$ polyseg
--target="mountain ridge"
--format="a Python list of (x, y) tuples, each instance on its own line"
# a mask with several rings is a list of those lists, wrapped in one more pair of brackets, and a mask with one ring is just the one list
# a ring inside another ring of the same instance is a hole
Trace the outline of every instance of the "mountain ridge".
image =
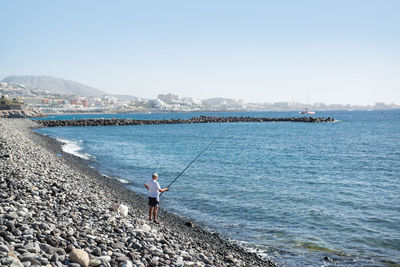
[(48, 91), (52, 93), (66, 95), (98, 96), (108, 94), (98, 89), (82, 84), (78, 82), (61, 78), (49, 76), (36, 76), (28, 75), (18, 76), (14, 75), (5, 77), (2, 81), (4, 82), (16, 84), (22, 84), (26, 87), (36, 89), (40, 89)]
[(77, 95), (89, 97), (99, 97), (105, 95), (111, 96), (117, 98), (128, 100), (136, 101), (138, 97), (130, 95), (121, 95), (108, 93), (93, 87), (88, 86), (78, 82), (66, 79), (51, 76), (43, 75), (12, 75), (4, 78), (1, 82), (5, 82), (13, 84), (22, 84), (28, 88), (45, 90), (55, 94), (68, 95)]

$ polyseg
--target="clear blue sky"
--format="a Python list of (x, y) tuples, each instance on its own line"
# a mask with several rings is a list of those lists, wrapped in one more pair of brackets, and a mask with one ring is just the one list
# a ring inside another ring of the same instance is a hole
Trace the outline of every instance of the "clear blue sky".
[(337, 0), (249, 1), (222, 1), (216, 0), (182, 1), (43, 1), (1, 0), (0, 5), (1, 14), (0, 33), (0, 79), (10, 75), (48, 75), (77, 81), (108, 92), (155, 98), (157, 94), (170, 92), (198, 98), (220, 97), (241, 98), (248, 102), (307, 101), (307, 90), (310, 96), (310, 102), (371, 104), (377, 101), (400, 103), (400, 1)]

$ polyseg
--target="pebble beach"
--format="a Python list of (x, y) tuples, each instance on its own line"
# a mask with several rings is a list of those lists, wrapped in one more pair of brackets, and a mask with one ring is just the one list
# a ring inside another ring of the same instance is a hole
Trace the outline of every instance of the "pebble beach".
[[(33, 121), (25, 119), (0, 119), (0, 265), (5, 266), (276, 266), (276, 264), (253, 253), (216, 233), (211, 233), (181, 217), (161, 209), (159, 215), (160, 226), (148, 221), (147, 216), (147, 198), (127, 189), (119, 182), (102, 175), (88, 165), (85, 160), (63, 152), (60, 143), (55, 139), (35, 133), (31, 130), (41, 126)], [(120, 205), (126, 205), (129, 211), (126, 217), (116, 209)]]

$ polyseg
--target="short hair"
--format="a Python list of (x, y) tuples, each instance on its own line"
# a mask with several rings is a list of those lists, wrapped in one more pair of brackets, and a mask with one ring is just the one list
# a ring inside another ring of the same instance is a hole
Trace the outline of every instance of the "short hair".
[(152, 178), (154, 178), (158, 177), (158, 174), (157, 173), (153, 173), (152, 176)]

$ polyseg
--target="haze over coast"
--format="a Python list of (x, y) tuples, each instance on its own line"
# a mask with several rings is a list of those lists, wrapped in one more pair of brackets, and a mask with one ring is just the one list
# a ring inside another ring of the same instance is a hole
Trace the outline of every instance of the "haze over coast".
[(198, 99), (187, 96), (181, 96), (172, 93), (162, 94), (158, 94), (156, 99), (149, 99), (128, 95), (119, 95), (111, 94), (83, 84), (74, 81), (48, 76), (9, 76), (0, 81), (0, 94), (8, 98), (16, 99), (20, 102), (27, 108), (33, 108), (45, 113), (74, 112), (133, 112), (182, 111), (186, 112), (191, 111), (211, 111), (258, 110), (283, 111), (287, 110), (298, 111), (306, 109), (319, 110), (393, 109), (400, 108), (400, 106), (393, 103), (388, 103), (377, 102), (373, 105), (364, 106), (335, 104), (315, 103), (283, 102), (247, 103), (241, 99), (235, 99), (218, 97), (206, 99)]

